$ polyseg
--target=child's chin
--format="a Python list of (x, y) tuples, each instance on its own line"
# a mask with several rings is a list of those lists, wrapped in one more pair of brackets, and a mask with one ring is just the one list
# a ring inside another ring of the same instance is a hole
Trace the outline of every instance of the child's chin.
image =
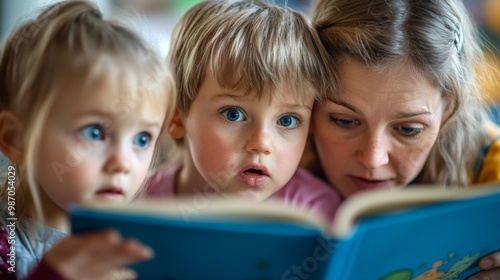
[(264, 195), (262, 192), (258, 191), (249, 190), (245, 190), (245, 191), (234, 192), (228, 193), (223, 193), (224, 197), (230, 200), (243, 200), (259, 202), (265, 200), (268, 196)]

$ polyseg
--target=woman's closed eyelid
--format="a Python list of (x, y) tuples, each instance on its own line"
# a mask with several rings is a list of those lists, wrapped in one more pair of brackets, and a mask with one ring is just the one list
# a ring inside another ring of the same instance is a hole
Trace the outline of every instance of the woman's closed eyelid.
[(360, 121), (355, 118), (350, 117), (343, 115), (329, 114), (328, 117), (329, 121), (334, 123), (336, 125), (343, 128), (350, 128), (359, 125), (361, 125), (361, 121)]
[(400, 125), (395, 127), (395, 130), (402, 135), (402, 136), (412, 138), (410, 137), (415, 137), (422, 133), (424, 131), (425, 127), (426, 126), (420, 125), (416, 125), (418, 126), (412, 125)]

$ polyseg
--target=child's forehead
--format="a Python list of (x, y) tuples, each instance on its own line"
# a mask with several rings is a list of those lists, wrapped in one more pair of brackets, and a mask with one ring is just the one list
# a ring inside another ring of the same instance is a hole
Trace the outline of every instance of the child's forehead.
[(109, 118), (115, 120), (129, 120), (135, 116), (159, 116), (163, 118), (167, 109), (167, 94), (160, 91), (146, 88), (140, 89), (137, 82), (130, 82), (133, 77), (127, 76), (102, 75), (91, 78), (83, 79), (74, 78), (66, 82), (55, 88), (55, 98), (51, 105), (51, 115), (70, 116), (79, 116), (100, 115), (104, 118)]
[(209, 80), (209, 81), (225, 91), (230, 91), (242, 96), (255, 98), (272, 102), (278, 101), (279, 102), (291, 103), (308, 104), (317, 97), (317, 90), (314, 86), (307, 82), (286, 80), (277, 81), (267, 80), (253, 81), (249, 79), (239, 77), (239, 78), (230, 77), (217, 75), (211, 76), (210, 74), (205, 76), (205, 81)]
[(79, 88), (85, 91), (91, 91), (100, 90), (114, 92), (119, 95), (127, 96), (134, 95), (139, 95), (149, 93), (161, 93), (164, 89), (165, 83), (163, 79), (166, 78), (160, 74), (155, 72), (154, 69), (148, 69), (137, 64), (130, 62), (114, 60), (97, 60), (86, 65), (76, 66), (68, 66), (66, 72), (63, 66), (59, 72), (66, 77), (59, 82), (59, 87), (68, 88)]
[(109, 113), (118, 113), (123, 115), (128, 112), (129, 113), (144, 107), (156, 112), (165, 112), (168, 101), (168, 94), (165, 88), (165, 83), (159, 78), (150, 77), (146, 74), (133, 67), (125, 65), (92, 65), (88, 67), (75, 68), (64, 74), (64, 79), (59, 80), (54, 84), (55, 98), (51, 106), (54, 110), (59, 110), (65, 107), (84, 110), (93, 108), (98, 109), (108, 108)]
[(309, 104), (311, 102), (315, 99), (315, 89), (309, 86), (303, 86), (291, 84), (281, 85), (277, 86), (272, 93), (272, 98), (277, 101), (284, 102), (305, 104)]
[(98, 75), (91, 77), (75, 76), (71, 79), (61, 82), (56, 85), (55, 90), (58, 95), (77, 96), (81, 96), (84, 98), (103, 99), (107, 99), (111, 102), (123, 102), (130, 99), (138, 101), (139, 100), (146, 101), (150, 99), (157, 99), (162, 97), (160, 86), (151, 86), (149, 87), (139, 80), (140, 78), (132, 73), (123, 73), (120, 75), (114, 75), (108, 74)]
[(296, 88), (267, 88), (261, 92), (253, 91), (243, 91), (239, 89), (227, 89), (231, 93), (226, 96), (233, 96), (235, 100), (258, 100), (269, 105), (275, 104), (290, 105), (299, 105), (308, 107), (312, 104), (314, 100), (314, 96), (310, 93), (308, 94)]

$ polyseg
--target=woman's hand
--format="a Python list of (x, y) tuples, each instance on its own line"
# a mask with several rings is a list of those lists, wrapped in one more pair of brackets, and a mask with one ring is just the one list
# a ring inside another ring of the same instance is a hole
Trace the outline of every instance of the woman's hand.
[(69, 236), (61, 241), (45, 254), (44, 259), (49, 266), (67, 279), (76, 279), (80, 280), (93, 279), (130, 279), (129, 274), (124, 272), (123, 267), (139, 261), (150, 259), (153, 254), (151, 250), (135, 240), (129, 239), (123, 239), (116, 231), (110, 230), (102, 231), (79, 235)]

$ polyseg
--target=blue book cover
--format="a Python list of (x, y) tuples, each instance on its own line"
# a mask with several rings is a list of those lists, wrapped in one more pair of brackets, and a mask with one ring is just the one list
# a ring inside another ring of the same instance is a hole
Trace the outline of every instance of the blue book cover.
[(72, 233), (81, 233), (106, 228), (116, 228), (123, 236), (136, 238), (153, 249), (155, 253), (154, 259), (131, 266), (141, 279), (220, 279), (246, 279), (250, 280), (279, 279), (287, 280), (310, 279), (366, 279), (399, 280), (464, 279), (478, 270), (477, 259), (500, 248), (500, 186), (488, 186), (479, 189), (453, 190), (430, 187), (415, 187), (399, 190), (380, 190), (361, 193), (348, 199), (342, 206), (333, 225), (326, 223), (322, 219), (302, 210), (287, 208), (278, 203), (248, 203), (240, 201), (215, 200), (201, 207), (188, 200), (141, 201), (128, 205), (92, 203), (72, 207), (70, 212)]
[[(483, 189), (439, 191), (430, 190), (422, 197), (419, 189), (411, 189), (405, 190), (394, 198), (399, 197), (400, 206), (413, 201), (415, 206), (367, 216), (360, 219), (350, 231), (346, 233), (336, 248), (326, 279), (338, 279), (421, 280), (465, 279), (478, 271), (478, 259), (500, 249), (500, 195), (499, 186), (489, 186)], [(390, 194), (384, 199), (388, 201), (393, 199)], [(370, 199), (369, 192), (362, 199)], [(371, 197), (376, 200), (378, 194)], [(386, 212), (382, 207), (379, 211)]]

